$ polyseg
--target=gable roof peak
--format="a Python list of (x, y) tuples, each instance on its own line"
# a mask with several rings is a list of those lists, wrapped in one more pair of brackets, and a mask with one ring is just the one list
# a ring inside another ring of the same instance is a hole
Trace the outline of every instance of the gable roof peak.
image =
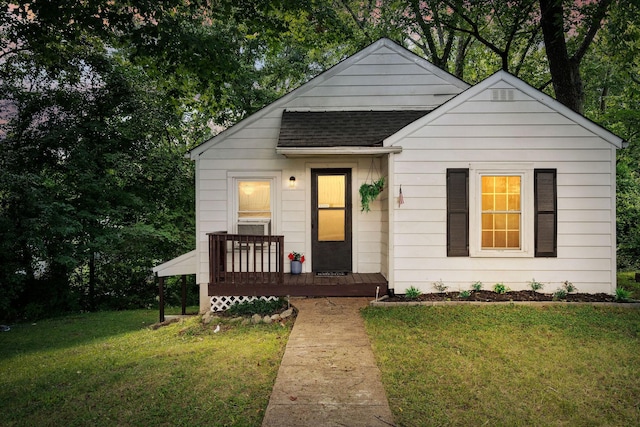
[(363, 49), (350, 56), (293, 90), (237, 123), (190, 150), (186, 156), (194, 160), (201, 154), (213, 146), (279, 108), (285, 108), (292, 100), (321, 85), (328, 80), (381, 49), (386, 48), (403, 57), (417, 66), (422, 68), (427, 72), (441, 79), (448, 84), (456, 88), (458, 93), (468, 89), (469, 85), (452, 74), (435, 66), (427, 60), (388, 38), (380, 38)]
[(541, 103), (608, 142), (617, 148), (624, 148), (625, 141), (602, 126), (592, 121), (583, 115), (572, 110), (557, 100), (532, 86), (523, 80), (504, 70), (500, 70), (446, 102), (432, 112), (412, 123), (384, 141), (385, 146), (394, 145), (406, 135), (414, 132), (416, 128), (424, 126), (458, 106), (485, 91), (490, 89), (499, 83), (504, 82), (527, 95), (536, 101)]

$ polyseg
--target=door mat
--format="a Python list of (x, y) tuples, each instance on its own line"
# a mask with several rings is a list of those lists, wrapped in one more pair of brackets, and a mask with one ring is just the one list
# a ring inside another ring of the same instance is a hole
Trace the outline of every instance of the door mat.
[(321, 277), (330, 277), (345, 276), (348, 274), (345, 272), (318, 272), (317, 271), (316, 276)]

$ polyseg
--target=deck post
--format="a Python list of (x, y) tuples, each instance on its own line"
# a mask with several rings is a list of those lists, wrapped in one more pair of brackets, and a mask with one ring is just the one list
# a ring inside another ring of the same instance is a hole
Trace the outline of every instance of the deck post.
[(158, 277), (159, 291), (159, 320), (160, 322), (164, 322), (165, 318), (164, 309), (164, 277)]
[(182, 275), (182, 295), (181, 301), (182, 305), (181, 310), (182, 315), (186, 315), (186, 294), (187, 290), (186, 275)]

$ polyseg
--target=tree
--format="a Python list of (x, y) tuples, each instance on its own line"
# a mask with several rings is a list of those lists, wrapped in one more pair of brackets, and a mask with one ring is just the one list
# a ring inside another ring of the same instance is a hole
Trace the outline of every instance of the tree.
[(577, 47), (571, 56), (565, 39), (566, 18), (563, 4), (563, 0), (540, 0), (540, 19), (554, 90), (557, 100), (578, 113), (584, 113), (584, 104), (585, 98), (580, 70), (580, 64), (600, 28), (609, 8), (613, 0), (600, 0), (594, 4), (590, 4), (579, 9), (579, 22), (586, 24), (586, 31), (575, 30), (582, 41), (575, 40)]
[[(2, 295), (0, 301), (4, 313), (17, 315), (20, 307), (32, 316), (77, 308), (94, 308), (99, 287), (96, 271), (99, 261), (131, 241), (145, 247), (145, 254), (134, 261), (145, 266), (192, 245), (194, 226), (187, 221), (185, 233), (168, 234), (167, 210), (193, 218), (192, 166), (182, 157), (185, 147), (172, 130), (182, 128), (182, 119), (142, 68), (131, 65), (94, 32), (80, 26), (67, 29), (69, 17), (55, 8), (47, 9), (45, 1), (29, 14), (23, 9), (6, 10), (3, 16), (3, 54), (0, 66), (0, 96), (8, 114), (0, 132), (3, 149), (0, 153), (0, 220), (3, 245), (0, 249)], [(175, 173), (160, 176), (162, 164)], [(172, 188), (188, 189), (177, 198)], [(105, 280), (102, 293), (110, 294)], [(166, 189), (153, 187), (167, 183)]]

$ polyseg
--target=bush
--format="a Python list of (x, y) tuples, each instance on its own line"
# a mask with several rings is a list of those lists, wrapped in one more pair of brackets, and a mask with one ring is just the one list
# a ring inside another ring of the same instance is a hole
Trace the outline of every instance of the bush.
[(506, 286), (502, 283), (498, 283), (494, 286), (493, 291), (499, 294), (503, 294), (507, 292)]
[(566, 289), (562, 288), (558, 288), (553, 294), (553, 299), (556, 300), (560, 300), (565, 299), (568, 293), (567, 293)]
[(534, 279), (532, 279), (532, 280), (529, 284), (531, 288), (534, 292), (537, 292), (543, 289), (544, 285), (543, 283), (538, 282)]
[(483, 283), (479, 281), (476, 282), (472, 284), (472, 290), (477, 291), (475, 292), (482, 290), (483, 286)]
[(440, 293), (445, 293), (448, 288), (449, 287), (445, 285), (442, 280), (440, 280), (438, 281), (433, 283), (434, 288)]
[(619, 287), (617, 288), (616, 289), (615, 296), (615, 300), (619, 302), (628, 302), (631, 297), (631, 292), (625, 289)]
[(405, 298), (410, 300), (414, 300), (420, 297), (421, 293), (422, 294), (420, 290), (413, 286), (410, 286), (405, 292)]
[(263, 299), (257, 299), (249, 302), (237, 303), (228, 308), (227, 313), (233, 316), (249, 316), (255, 314), (259, 314), (263, 316), (273, 314), (285, 309), (288, 305), (288, 302), (282, 298), (278, 298), (277, 300), (267, 301)]

